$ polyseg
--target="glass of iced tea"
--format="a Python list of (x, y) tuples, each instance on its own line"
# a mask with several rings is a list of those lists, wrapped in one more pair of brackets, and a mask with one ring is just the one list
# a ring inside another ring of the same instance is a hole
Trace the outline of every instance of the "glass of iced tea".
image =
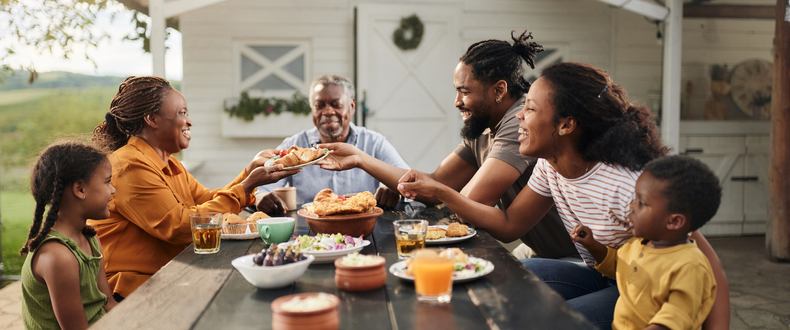
[(399, 220), (393, 222), (399, 259), (401, 260), (409, 258), (411, 253), (416, 250), (423, 249), (425, 246), (425, 239), (428, 227), (428, 222), (425, 220)]
[(218, 212), (202, 212), (189, 214), (194, 248), (194, 252), (197, 254), (209, 254), (216, 253), (220, 250), (221, 232), (222, 213)]
[(428, 249), (412, 252), (412, 261), (411, 265), (413, 270), (415, 279), (414, 283), (418, 301), (433, 303), (446, 303), (450, 302), (452, 294), (452, 276), (454, 272), (454, 267), (455, 261), (452, 255), (442, 256), (434, 250)]

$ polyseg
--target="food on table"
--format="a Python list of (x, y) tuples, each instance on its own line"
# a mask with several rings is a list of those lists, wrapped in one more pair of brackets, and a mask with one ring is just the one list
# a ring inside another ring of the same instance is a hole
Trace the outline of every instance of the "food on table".
[(321, 216), (348, 214), (367, 212), (372, 211), (376, 205), (376, 201), (374, 195), (367, 191), (361, 192), (354, 196), (347, 198), (342, 195), (335, 195), (330, 188), (322, 190), (318, 192), (314, 198), (313, 204), (305, 209), (309, 212)]
[(267, 249), (263, 249), (253, 257), (253, 264), (266, 267), (271, 266), (278, 266), (304, 260), (307, 258), (299, 249), (298, 245), (294, 244), (273, 244)]
[(434, 227), (429, 227), (427, 232), (426, 239), (431, 240), (444, 238), (445, 237), (447, 232), (445, 229)]
[(344, 235), (337, 233), (339, 234), (318, 234), (315, 236), (302, 235), (298, 237), (295, 237), (295, 241), (301, 252), (323, 251), (340, 250), (351, 248), (363, 245), (363, 237), (356, 238), (348, 235)]
[(457, 223), (453, 223), (448, 226), (446, 234), (447, 237), (459, 237), (469, 235), (469, 233), (466, 225), (464, 225)]
[(273, 158), (273, 165), (281, 164), (285, 167), (298, 166), (296, 165), (304, 164), (321, 157), (328, 151), (328, 149), (306, 148), (301, 148), (294, 145), (286, 150), (282, 150), (281, 153)]
[[(444, 256), (448, 254), (453, 255), (455, 260), (453, 277), (456, 278), (469, 276), (484, 269), (485, 265), (477, 261), (473, 261), (463, 252), (458, 248), (451, 248), (442, 251), (438, 256)], [(412, 265), (412, 259), (407, 259), (405, 273), (409, 276), (414, 276), (414, 273)], [(436, 254), (433, 250), (419, 250), (420, 253), (426, 252)], [(426, 255), (421, 255), (419, 256), (423, 257)]]
[(380, 264), (383, 261), (378, 256), (370, 255), (362, 255), (357, 252), (349, 253), (346, 257), (341, 258), (340, 264), (344, 266), (355, 267), (368, 266)]
[(280, 309), (290, 312), (306, 312), (315, 311), (327, 308), (333, 305), (333, 301), (331, 299), (331, 295), (322, 292), (317, 295), (304, 298), (298, 297), (298, 296), (281, 304)]
[[(222, 233), (227, 234), (244, 234), (248, 232), (251, 233), (257, 233), (256, 221), (260, 219), (269, 218), (269, 216), (262, 212), (255, 212), (246, 219), (245, 219), (238, 215), (233, 213), (223, 213), (222, 229)], [(246, 227), (242, 225), (246, 223)]]

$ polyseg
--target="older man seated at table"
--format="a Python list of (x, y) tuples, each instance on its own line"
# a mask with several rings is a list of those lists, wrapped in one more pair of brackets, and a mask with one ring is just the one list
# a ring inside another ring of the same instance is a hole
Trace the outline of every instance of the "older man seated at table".
[[(294, 145), (304, 148), (313, 147), (323, 143), (344, 142), (353, 145), (363, 152), (383, 162), (402, 169), (410, 168), (382, 134), (355, 125), (351, 122), (356, 110), (354, 86), (348, 78), (338, 75), (325, 75), (314, 80), (311, 84), (309, 92), (309, 100), (315, 127), (305, 130), (285, 139), (276, 149), (287, 149)], [(331, 171), (322, 169), (318, 166), (307, 166), (300, 173), (274, 183), (258, 187), (257, 209), (268, 214), (283, 214), (286, 210), (284, 202), (274, 194), (270, 193), (273, 189), (287, 186), (296, 187), (298, 205), (312, 200), (317, 192), (330, 187), (337, 194), (355, 193), (363, 191), (376, 192), (377, 203), (384, 206), (393, 206), (398, 202), (400, 195), (389, 190), (379, 188), (379, 181), (359, 168), (341, 172)]]

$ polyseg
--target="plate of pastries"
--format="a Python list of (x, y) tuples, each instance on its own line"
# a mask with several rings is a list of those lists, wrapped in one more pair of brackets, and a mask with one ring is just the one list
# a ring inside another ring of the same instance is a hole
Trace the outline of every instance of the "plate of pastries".
[(426, 245), (435, 245), (452, 243), (462, 241), (470, 238), (476, 235), (476, 230), (463, 224), (457, 223), (453, 223), (449, 225), (435, 225), (429, 226), (426, 236), (426, 240), (425, 241)]
[(328, 149), (308, 148), (301, 148), (294, 145), (287, 149), (280, 150), (280, 154), (266, 161), (264, 165), (268, 167), (280, 164), (283, 165), (284, 170), (298, 169), (304, 167), (314, 164), (328, 155), (330, 151)]
[(254, 239), (260, 237), (257, 228), (256, 221), (262, 219), (269, 218), (269, 216), (263, 212), (258, 211), (252, 214), (246, 219), (234, 213), (224, 213), (221, 230), (222, 234), (221, 239), (241, 240)]
[[(452, 276), (453, 283), (461, 283), (466, 282), (480, 278), (494, 271), (494, 265), (489, 261), (482, 258), (471, 257), (458, 248), (449, 248), (440, 252), (440, 257), (449, 254), (455, 259), (453, 277)], [(410, 258), (392, 264), (389, 268), (390, 273), (399, 278), (410, 281), (414, 281), (414, 273), (411, 265), (413, 260)]]

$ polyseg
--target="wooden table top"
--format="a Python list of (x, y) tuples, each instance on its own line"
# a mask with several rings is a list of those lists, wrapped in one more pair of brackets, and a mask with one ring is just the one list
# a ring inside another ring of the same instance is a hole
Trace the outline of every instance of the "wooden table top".
[[(231, 265), (230, 261), (236, 257), (259, 252), (265, 246), (261, 239), (237, 241), (222, 240), (220, 253), (208, 255), (194, 255), (191, 245), (164, 267), (107, 315), (95, 324), (93, 328), (124, 329), (135, 328), (160, 329), (271, 329), (271, 302), (276, 298), (293, 293), (310, 292), (327, 292), (339, 297), (340, 329), (551, 329), (595, 329), (584, 318), (569, 307), (562, 298), (532, 274), (486, 231), (478, 229), (476, 236), (464, 241), (440, 247), (460, 247), (466, 254), (491, 261), (496, 266), (493, 272), (479, 279), (454, 285), (451, 304), (433, 305), (417, 302), (413, 283), (388, 274), (386, 285), (381, 289), (358, 293), (339, 290), (334, 283), (334, 264), (311, 264), (303, 276), (290, 286), (278, 289), (258, 289), (246, 281)], [(458, 221), (453, 212), (444, 206), (419, 208), (416, 214), (409, 206), (405, 211), (387, 211), (379, 217), (373, 234), (366, 238), (373, 243), (362, 250), (361, 254), (378, 254), (387, 259), (387, 267), (398, 261), (392, 220), (416, 218), (425, 219), (432, 224), (447, 224)], [(288, 215), (297, 218), (294, 235), (310, 234), (306, 221), (290, 211)]]

